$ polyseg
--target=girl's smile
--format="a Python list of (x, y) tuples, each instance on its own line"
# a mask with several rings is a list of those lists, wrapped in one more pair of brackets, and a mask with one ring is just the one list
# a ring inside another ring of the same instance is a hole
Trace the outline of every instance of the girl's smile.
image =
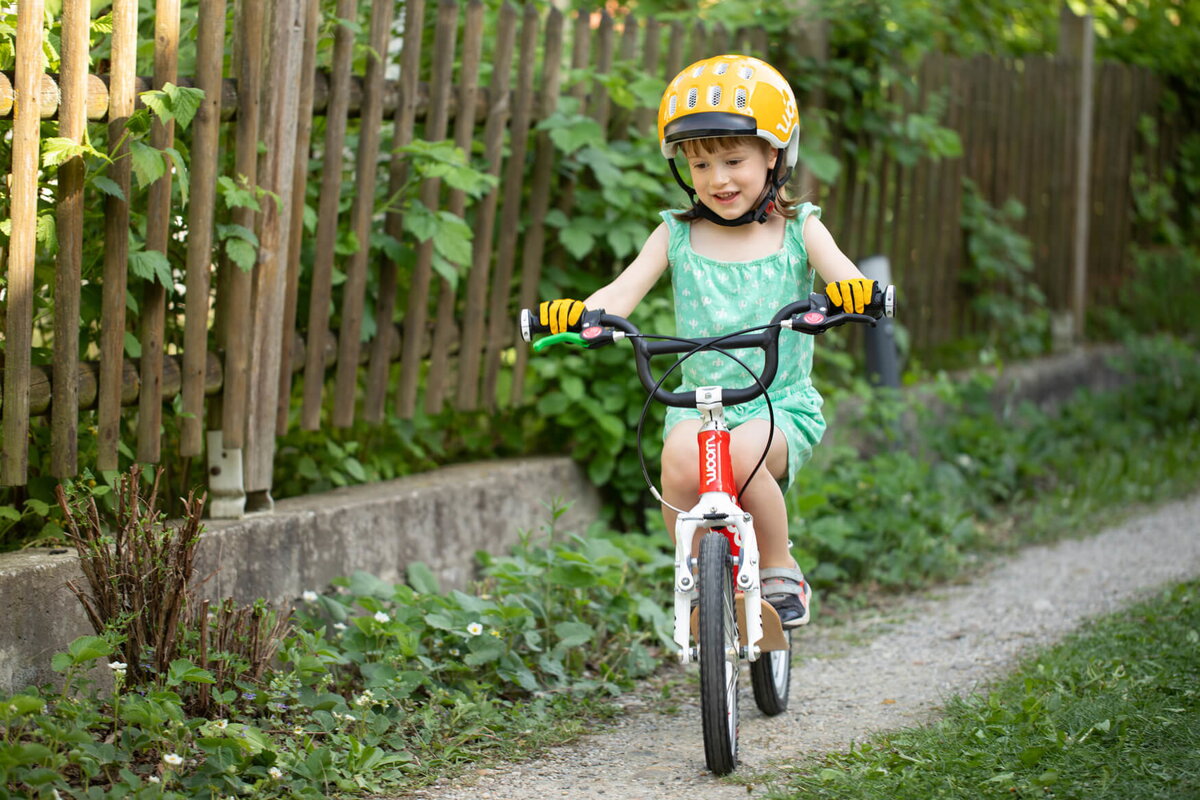
[(700, 201), (723, 217), (729, 219), (735, 219), (748, 211), (758, 203), (766, 187), (768, 172), (774, 165), (778, 152), (755, 141), (728, 147), (715, 147), (707, 143), (684, 147), (687, 157), (693, 187)]

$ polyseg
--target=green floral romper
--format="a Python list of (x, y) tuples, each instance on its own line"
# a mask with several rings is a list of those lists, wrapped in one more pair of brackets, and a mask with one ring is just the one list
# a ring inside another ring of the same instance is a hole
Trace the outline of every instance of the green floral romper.
[[(810, 214), (820, 215), (820, 209), (808, 202), (801, 206), (797, 217), (787, 221), (783, 247), (773, 255), (751, 261), (727, 263), (700, 256), (690, 247), (690, 224), (676, 220), (671, 210), (661, 214), (669, 229), (668, 259), (674, 291), (677, 334), (682, 337), (712, 337), (764, 324), (787, 303), (807, 297), (813, 288), (813, 274), (802, 238), (803, 225)], [(822, 437), (826, 426), (821, 410), (823, 400), (810, 381), (814, 337), (783, 330), (780, 335), (779, 370), (770, 390), (777, 429), (782, 432), (788, 444), (788, 471), (784, 485), (789, 486)], [(716, 352), (703, 352), (687, 360), (681, 368), (684, 382), (678, 391), (688, 391), (707, 384), (737, 389), (753, 385), (753, 378), (741, 365)], [(769, 419), (765, 397), (725, 409), (726, 423), (731, 429), (752, 418)], [(663, 438), (681, 420), (700, 417), (696, 409), (669, 408)], [(734, 351), (757, 375), (762, 369), (764, 354), (759, 350)]]

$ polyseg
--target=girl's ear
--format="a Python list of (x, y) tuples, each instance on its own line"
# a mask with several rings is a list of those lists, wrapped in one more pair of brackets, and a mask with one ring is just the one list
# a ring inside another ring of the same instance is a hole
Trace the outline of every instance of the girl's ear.
[(773, 169), (778, 161), (780, 154), (780, 150), (774, 148), (770, 148), (770, 154), (768, 160), (768, 168)]

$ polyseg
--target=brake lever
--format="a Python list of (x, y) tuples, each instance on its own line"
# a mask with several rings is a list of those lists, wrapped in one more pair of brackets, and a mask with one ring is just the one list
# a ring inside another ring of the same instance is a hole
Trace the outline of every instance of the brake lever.
[(876, 327), (878, 323), (878, 319), (870, 315), (845, 312), (827, 318), (827, 327), (835, 327), (843, 325), (850, 322), (856, 322), (865, 324), (871, 327)]
[(870, 315), (843, 312), (832, 315), (828, 315), (817, 309), (813, 309), (788, 319), (790, 330), (804, 332), (814, 335), (818, 335), (830, 329), (852, 322), (861, 322), (874, 327), (878, 321)]

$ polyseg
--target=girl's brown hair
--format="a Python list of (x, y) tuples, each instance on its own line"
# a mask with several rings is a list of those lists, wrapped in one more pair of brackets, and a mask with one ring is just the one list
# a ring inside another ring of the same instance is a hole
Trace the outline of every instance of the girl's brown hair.
[[(755, 136), (723, 136), (684, 140), (679, 146), (686, 156), (703, 155), (712, 155), (722, 150), (744, 145), (749, 141), (755, 143), (762, 148), (767, 155), (772, 148), (765, 140)], [(798, 214), (798, 201), (792, 197), (786, 184), (777, 189), (773, 211), (785, 219), (795, 219)], [(674, 215), (678, 221), (687, 222), (702, 218), (694, 205), (693, 207)], [(783, 157), (783, 151), (778, 151), (778, 157)]]

